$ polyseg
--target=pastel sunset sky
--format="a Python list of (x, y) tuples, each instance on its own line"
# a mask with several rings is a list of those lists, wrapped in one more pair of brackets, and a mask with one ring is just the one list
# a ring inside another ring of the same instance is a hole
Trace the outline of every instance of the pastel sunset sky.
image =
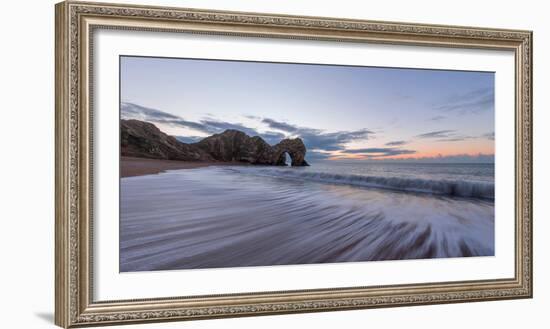
[(361, 160), (431, 159), (492, 162), (494, 157), (494, 73), (438, 70), (255, 62), (137, 57), (121, 56), (121, 117), (149, 121), (166, 133), (175, 136), (183, 142), (192, 142), (227, 129), (238, 129), (250, 135), (259, 135), (273, 145), (286, 137), (301, 137), (306, 145), (308, 159)]

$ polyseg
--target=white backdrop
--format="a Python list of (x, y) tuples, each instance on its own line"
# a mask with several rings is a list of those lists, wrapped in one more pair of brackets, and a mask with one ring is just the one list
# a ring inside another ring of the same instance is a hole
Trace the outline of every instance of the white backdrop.
[[(0, 326), (7, 328), (53, 328), (53, 227), (54, 223), (53, 194), (54, 60), (53, 56), (54, 18), (53, 1), (31, 0), (3, 6), (0, 34), (3, 45), (0, 54), (0, 72), (2, 109), (0, 190), (2, 203), (0, 219), (0, 242), (3, 265), (0, 280), (1, 301), (4, 312), (0, 320)], [(354, 327), (383, 327), (391, 328), (405, 325), (414, 328), (458, 328), (487, 326), (503, 328), (512, 327), (540, 327), (549, 322), (543, 316), (543, 312), (550, 304), (549, 266), (547, 261), (550, 245), (546, 237), (550, 227), (545, 218), (549, 212), (543, 183), (550, 178), (544, 168), (549, 166), (548, 158), (541, 148), (535, 157), (535, 298), (531, 300), (508, 301), (308, 314), (147, 325), (138, 328), (202, 328), (311, 327), (328, 328), (337, 326)], [(542, 124), (549, 119), (550, 97), (545, 91), (550, 85), (550, 78), (542, 72), (550, 72), (550, 24), (545, 16), (546, 11), (543, 2), (528, 0), (520, 2), (490, 1), (484, 2), (464, 0), (454, 7), (448, 3), (433, 1), (397, 1), (371, 2), (342, 0), (329, 2), (289, 0), (239, 1), (219, 1), (117, 0), (124, 2), (190, 7), (291, 14), (360, 18), (368, 19), (527, 29), (535, 30), (535, 72), (534, 91), (535, 123), (535, 145), (550, 138), (548, 130)]]

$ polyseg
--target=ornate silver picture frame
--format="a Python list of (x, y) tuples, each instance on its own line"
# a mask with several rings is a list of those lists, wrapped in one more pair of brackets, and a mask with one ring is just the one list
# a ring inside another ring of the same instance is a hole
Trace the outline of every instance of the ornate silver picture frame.
[[(55, 250), (55, 324), (66, 328), (83, 326), (185, 320), (356, 309), (527, 298), (531, 298), (533, 289), (532, 263), (532, 32), (514, 30), (385, 22), (233, 12), (65, 1), (56, 5), (56, 115), (55, 193), (56, 197)], [(94, 43), (94, 34), (102, 30), (119, 30), (124, 31), (228, 36), (238, 38), (254, 37), (281, 40), (324, 41), (336, 45), (343, 43), (365, 44), (507, 51), (513, 53), (515, 80), (514, 111), (515, 123), (508, 131), (514, 130), (514, 144), (506, 147), (515, 149), (514, 178), (515, 197), (514, 216), (513, 276), (486, 279), (380, 285), (365, 285), (251, 292), (245, 291), (221, 293), (202, 295), (197, 294), (124, 299), (99, 300), (93, 296), (97, 283), (94, 279), (95, 257), (94, 232), (96, 197), (94, 187), (94, 116), (94, 65), (93, 48), (102, 46)]]

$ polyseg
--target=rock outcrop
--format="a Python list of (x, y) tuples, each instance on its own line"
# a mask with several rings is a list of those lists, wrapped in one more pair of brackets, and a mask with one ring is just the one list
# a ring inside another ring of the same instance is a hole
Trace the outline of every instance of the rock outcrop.
[(306, 148), (301, 139), (285, 139), (272, 147), (259, 136), (250, 137), (243, 132), (236, 130), (227, 130), (222, 133), (209, 136), (196, 143), (189, 144), (183, 143), (174, 138), (163, 133), (153, 124), (137, 120), (121, 120), (121, 155), (128, 156), (160, 159), (192, 161), (242, 162), (261, 165), (286, 165), (285, 151), (291, 156), (291, 166), (309, 166), (305, 160)]
[(209, 154), (194, 146), (179, 142), (177, 139), (162, 132), (154, 125), (150, 123), (137, 120), (121, 120), (120, 124), (121, 132), (121, 154), (124, 156), (170, 160), (197, 161), (213, 161), (214, 159)]
[(261, 137), (257, 136), (251, 137), (240, 131), (236, 130), (227, 130), (222, 133), (211, 136), (204, 139), (197, 143), (190, 145), (195, 145), (218, 161), (228, 161), (245, 162), (253, 164), (268, 165), (286, 165), (285, 151), (289, 154), (292, 160), (291, 166), (308, 166), (305, 160), (306, 148), (301, 139), (285, 139), (276, 145), (272, 146), (265, 142)]
[(285, 156), (285, 152), (288, 153), (291, 159), (291, 166), (306, 166), (310, 165), (305, 161), (306, 148), (303, 142), (299, 137), (294, 139), (285, 139), (273, 147), (274, 155), (272, 158), (272, 164), (277, 165), (285, 165), (286, 158)]
[(218, 161), (230, 162), (231, 161), (268, 165), (272, 164), (273, 152), (272, 147), (259, 136), (251, 137), (240, 131), (236, 130), (227, 130), (222, 133), (213, 135), (205, 138), (197, 143), (192, 144), (208, 154)]

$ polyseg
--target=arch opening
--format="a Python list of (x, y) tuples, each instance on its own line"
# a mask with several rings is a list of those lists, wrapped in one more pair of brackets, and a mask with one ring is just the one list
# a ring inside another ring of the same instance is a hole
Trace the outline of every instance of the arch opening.
[(284, 152), (283, 155), (285, 159), (284, 162), (286, 166), (291, 166), (292, 163), (292, 159), (289, 153), (288, 152)]
[(286, 151), (282, 151), (279, 156), (276, 164), (280, 166), (292, 166), (293, 164), (293, 159), (292, 155), (288, 152)]

